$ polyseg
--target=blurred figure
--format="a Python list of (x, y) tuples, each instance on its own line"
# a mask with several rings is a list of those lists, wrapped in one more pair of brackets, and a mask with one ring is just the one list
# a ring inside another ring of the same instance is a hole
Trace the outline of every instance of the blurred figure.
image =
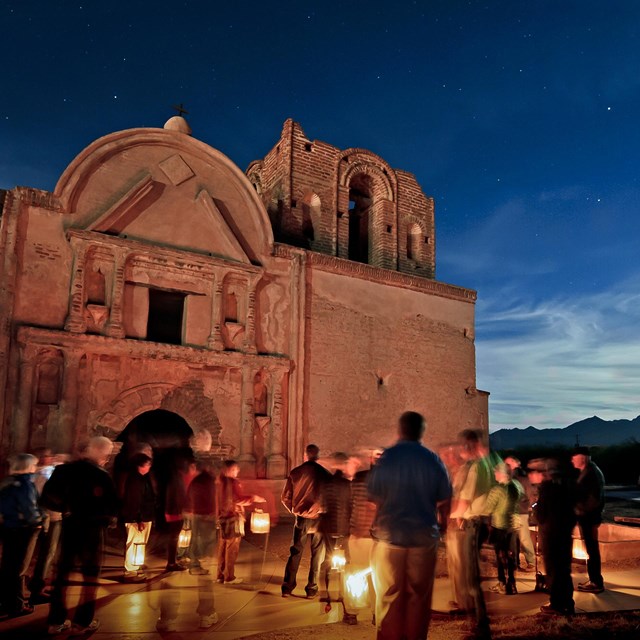
[(552, 615), (573, 615), (575, 611), (571, 573), (572, 547), (572, 532), (575, 525), (574, 504), (574, 497), (568, 477), (560, 471), (557, 461), (552, 459), (538, 459), (528, 462), (529, 478), (532, 484), (538, 486), (539, 496), (534, 508), (534, 515), (539, 527), (540, 544), (546, 573), (546, 582), (551, 601), (540, 608), (542, 613)]
[(492, 488), (488, 495), (484, 509), (484, 513), (491, 516), (491, 531), (490, 538), (495, 550), (498, 570), (498, 584), (490, 589), (493, 591), (509, 595), (517, 594), (515, 575), (517, 543), (517, 532), (520, 525), (518, 515), (520, 498), (522, 491), (521, 486), (512, 479), (510, 467), (504, 463), (500, 463), (495, 467), (494, 474), (498, 484)]
[[(371, 532), (376, 513), (376, 504), (369, 499), (367, 487), (371, 470), (383, 453), (383, 448), (375, 448), (370, 451), (369, 462), (370, 468), (356, 472), (351, 484), (351, 501), (349, 531), (350, 531), (349, 544), (350, 561), (353, 572), (365, 571), (370, 568), (370, 558), (373, 545), (373, 540)], [(375, 611), (375, 594), (372, 576), (368, 574), (367, 578), (369, 589), (369, 606)], [(357, 612), (355, 612), (352, 622), (357, 624)]]
[(44, 516), (38, 506), (37, 491), (33, 481), (38, 459), (30, 454), (18, 454), (9, 458), (9, 476), (0, 483), (0, 513), (3, 525), (3, 541), (2, 558), (0, 564), (0, 602), (8, 615), (12, 617), (23, 616), (33, 613), (34, 607), (28, 601), (26, 586), (26, 576), (33, 554)]
[(182, 571), (186, 570), (186, 566), (178, 562), (178, 540), (183, 527), (187, 498), (187, 492), (190, 482), (196, 474), (196, 466), (192, 459), (179, 451), (175, 451), (170, 462), (164, 500), (164, 518), (166, 523), (167, 539), (167, 564), (164, 571), (171, 572)]
[(121, 497), (121, 517), (125, 524), (126, 536), (124, 566), (124, 580), (130, 582), (142, 582), (146, 580), (146, 575), (140, 565), (136, 563), (136, 545), (147, 545), (149, 538), (156, 507), (156, 490), (150, 473), (152, 464), (152, 458), (142, 452), (133, 456), (130, 462), (131, 468), (124, 479), (124, 491)]
[[(107, 526), (115, 522), (118, 510), (118, 501), (113, 481), (103, 467), (109, 459), (114, 444), (105, 436), (92, 437), (80, 460), (56, 466), (49, 480), (44, 486), (41, 501), (46, 508), (61, 512), (63, 516), (60, 544), (60, 557), (53, 589), (48, 620), (50, 634), (62, 633), (71, 628), (74, 633), (91, 633), (99, 627), (99, 621), (94, 619), (97, 582), (103, 561), (104, 531)], [(84, 580), (79, 601), (74, 613), (73, 624), (67, 618), (67, 591), (69, 575), (74, 568), (77, 558)]]
[(604, 488), (605, 480), (602, 472), (599, 468), (591, 459), (588, 447), (577, 447), (572, 457), (572, 464), (579, 472), (576, 484), (576, 504), (575, 511), (588, 558), (587, 561), (588, 581), (578, 584), (577, 590), (590, 593), (601, 593), (604, 589), (604, 583), (601, 571), (601, 560), (598, 536), (599, 527), (602, 522), (602, 515), (604, 507)]
[(439, 536), (438, 522), (446, 526), (451, 495), (451, 487), (447, 471), (439, 457), (420, 443), (426, 428), (424, 417), (415, 412), (405, 412), (399, 419), (397, 444), (385, 451), (371, 472), (368, 481), (368, 491), (377, 508), (372, 534), (375, 541), (371, 555), (376, 595), (376, 623), (378, 640), (424, 640), (427, 636), (431, 613), (431, 605)]
[(452, 487), (453, 492), (451, 514), (446, 536), (447, 567), (452, 591), (452, 599), (449, 603), (451, 614), (464, 614), (473, 609), (473, 603), (469, 602), (469, 595), (466, 587), (464, 553), (464, 545), (465, 533), (463, 524), (464, 520), (460, 517), (454, 517), (458, 512), (459, 501), (461, 492), (474, 459), (469, 456), (467, 448), (459, 444), (456, 449), (448, 447), (448, 459), (453, 463), (452, 467), (448, 467), (450, 473), (454, 468)]
[(305, 589), (308, 598), (317, 596), (319, 570), (325, 554), (324, 535), (319, 531), (319, 521), (321, 514), (325, 511), (324, 502), (324, 493), (330, 478), (329, 472), (317, 462), (319, 455), (319, 448), (313, 444), (308, 444), (305, 451), (306, 462), (290, 471), (281, 496), (283, 505), (295, 516), (292, 542), (281, 588), (282, 597), (288, 597), (296, 587), (296, 579), (302, 553), (310, 536), (311, 544), (311, 560), (307, 583)]
[(205, 459), (200, 459), (196, 464), (199, 473), (191, 481), (187, 494), (187, 515), (191, 523), (192, 534), (188, 554), (190, 560), (189, 573), (193, 575), (208, 575), (210, 571), (202, 566), (203, 557), (212, 557), (214, 548), (217, 515), (216, 494), (216, 480), (211, 462)]
[[(511, 470), (513, 480), (520, 485), (522, 491), (519, 506), (518, 550), (516, 554), (516, 566), (522, 570), (529, 572), (534, 570), (535, 556), (535, 552), (530, 530), (529, 523), (531, 508), (531, 504), (536, 501), (535, 493), (526, 473), (522, 468), (521, 461), (513, 456), (509, 456), (505, 458), (505, 462)], [(521, 568), (519, 562), (520, 550), (524, 555), (526, 564)]]
[[(37, 604), (49, 602), (50, 594), (47, 590), (51, 584), (51, 572), (57, 561), (62, 520), (62, 513), (42, 508), (44, 517), (43, 526), (38, 536), (37, 557), (33, 575), (29, 583), (31, 594), (30, 600), (31, 604)], [(59, 463), (59, 459), (53, 455), (50, 449), (45, 448), (38, 451), (39, 463), (34, 478), (34, 482), (39, 496), (41, 496), (44, 485), (50, 477), (55, 467)]]
[(237, 478), (241, 469), (235, 460), (226, 460), (223, 465), (217, 490), (218, 517), (220, 526), (220, 534), (218, 540), (217, 558), (218, 562), (217, 575), (217, 580), (226, 584), (239, 584), (244, 580), (235, 576), (235, 566), (242, 537), (244, 536), (244, 507), (249, 505), (253, 502), (264, 503), (265, 499), (256, 495), (247, 495), (243, 494), (241, 485)]
[(330, 477), (325, 488), (325, 512), (321, 515), (320, 529), (325, 536), (325, 544), (327, 552), (322, 570), (329, 570), (331, 550), (338, 547), (344, 548), (347, 559), (349, 562), (348, 547), (348, 541), (351, 503), (351, 479), (345, 475), (344, 470), (350, 458), (342, 452), (338, 452), (333, 455), (334, 472)]
[(481, 580), (479, 563), (480, 549), (488, 534), (488, 528), (483, 518), (485, 504), (490, 490), (496, 483), (493, 470), (497, 464), (501, 462), (499, 456), (489, 450), (483, 439), (483, 432), (475, 429), (465, 429), (459, 435), (462, 458), (469, 462), (466, 474), (458, 496), (456, 509), (450, 517), (459, 519), (459, 525), (463, 531), (460, 553), (462, 561), (462, 573), (459, 585), (462, 593), (459, 604), (475, 619), (474, 637), (483, 640), (487, 640), (491, 637), (486, 605), (481, 587)]

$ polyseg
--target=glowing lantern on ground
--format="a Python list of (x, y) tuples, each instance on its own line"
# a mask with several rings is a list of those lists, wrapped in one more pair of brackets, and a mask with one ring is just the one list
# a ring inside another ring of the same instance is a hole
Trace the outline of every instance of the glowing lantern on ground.
[(262, 511), (262, 509), (256, 508), (251, 515), (250, 526), (251, 532), (255, 534), (268, 534), (270, 531), (270, 514)]
[(587, 560), (588, 558), (585, 545), (584, 540), (579, 538), (573, 538), (572, 556), (574, 560)]
[(373, 571), (369, 568), (346, 576), (345, 581), (346, 599), (346, 603), (350, 609), (359, 609), (368, 606), (370, 597), (369, 592), (369, 576)]
[(139, 567), (145, 564), (145, 559), (146, 543), (134, 543), (134, 547), (133, 560), (132, 564)]
[(331, 566), (332, 570), (339, 571), (344, 571), (346, 564), (346, 557), (344, 549), (340, 547), (336, 547), (333, 551), (331, 559)]
[(184, 525), (180, 532), (178, 540), (178, 548), (186, 549), (190, 546), (191, 538), (192, 533), (190, 528)]

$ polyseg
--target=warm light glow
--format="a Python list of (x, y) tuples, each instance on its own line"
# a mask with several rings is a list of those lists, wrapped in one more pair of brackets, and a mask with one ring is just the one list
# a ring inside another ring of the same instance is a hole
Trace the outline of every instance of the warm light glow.
[(346, 565), (346, 558), (344, 549), (340, 548), (336, 548), (333, 552), (331, 559), (331, 569), (338, 571), (343, 571)]
[(576, 560), (587, 560), (588, 556), (586, 552), (585, 544), (583, 539), (578, 538), (574, 538), (573, 541), (572, 557)]
[(180, 532), (178, 540), (178, 547), (185, 549), (189, 547), (191, 540), (191, 529), (183, 528)]
[(265, 534), (269, 533), (270, 529), (270, 517), (269, 513), (262, 512), (262, 509), (256, 508), (251, 516), (250, 527), (251, 532), (255, 534)]
[(345, 580), (345, 588), (350, 608), (365, 608), (369, 603), (369, 582), (368, 577), (373, 571), (369, 568), (347, 576)]
[(134, 543), (134, 549), (133, 560), (132, 564), (139, 567), (145, 564), (145, 557), (146, 543)]

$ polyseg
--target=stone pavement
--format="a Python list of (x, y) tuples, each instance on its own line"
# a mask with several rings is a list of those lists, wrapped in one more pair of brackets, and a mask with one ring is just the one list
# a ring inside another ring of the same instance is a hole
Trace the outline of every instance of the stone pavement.
[[(99, 630), (91, 636), (97, 640), (148, 640), (162, 638), (177, 640), (195, 637), (214, 640), (231, 640), (263, 631), (336, 622), (342, 619), (342, 606), (334, 604), (329, 612), (325, 614), (325, 604), (317, 599), (306, 601), (302, 587), (285, 600), (280, 595), (280, 583), (284, 562), (243, 540), (236, 574), (244, 579), (243, 584), (230, 586), (214, 583), (215, 571), (208, 576), (192, 576), (187, 572), (167, 574), (162, 572), (163, 563), (160, 558), (150, 558), (149, 581), (141, 585), (123, 584), (117, 580), (121, 574), (119, 556), (112, 554), (107, 558), (106, 569), (98, 592), (97, 615), (101, 622)], [(608, 572), (605, 567), (606, 592), (598, 595), (575, 592), (577, 612), (587, 612), (640, 609), (640, 569)], [(534, 592), (534, 574), (518, 573), (518, 596), (507, 596), (485, 592), (490, 615), (534, 615), (547, 598), (544, 594)], [(0, 638), (12, 639), (34, 640), (46, 637), (47, 605), (38, 605), (33, 615), (0, 623)], [(219, 621), (208, 630), (198, 631), (199, 617), (196, 612), (199, 602), (210, 599), (212, 592)], [(445, 612), (451, 596), (448, 578), (436, 579), (433, 607), (435, 611)], [(157, 633), (156, 624), (161, 612), (177, 617), (177, 631), (169, 633)], [(360, 615), (361, 624), (370, 624), (371, 614), (367, 611)], [(586, 578), (581, 574), (574, 577), (574, 584)], [(483, 583), (486, 590), (494, 583), (491, 579)], [(77, 594), (80, 588), (77, 584), (70, 589)], [(301, 565), (301, 577), (306, 574), (305, 566)], [(333, 593), (337, 586), (334, 580), (330, 586)]]

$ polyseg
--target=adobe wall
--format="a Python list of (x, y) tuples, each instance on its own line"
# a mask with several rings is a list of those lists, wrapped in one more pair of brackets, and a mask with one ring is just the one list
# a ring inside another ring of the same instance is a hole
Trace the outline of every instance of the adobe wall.
[(384, 445), (395, 441), (397, 420), (402, 411), (413, 410), (423, 413), (429, 422), (425, 444), (435, 446), (452, 439), (460, 429), (470, 426), (480, 426), (487, 420), (475, 398), (475, 361), (472, 331), (474, 320), (474, 301), (427, 295), (418, 291), (328, 272), (312, 266), (310, 278), (310, 308), (307, 329), (309, 357), (306, 410), (310, 438), (326, 451), (347, 450)]

